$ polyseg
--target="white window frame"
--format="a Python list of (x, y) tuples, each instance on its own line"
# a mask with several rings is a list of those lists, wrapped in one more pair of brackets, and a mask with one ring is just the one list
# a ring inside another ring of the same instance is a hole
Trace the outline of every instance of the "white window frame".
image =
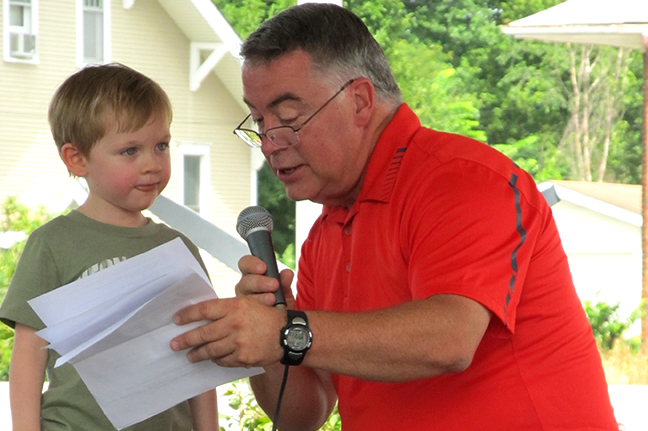
[(104, 64), (112, 62), (111, 41), (111, 0), (103, 0), (103, 59), (99, 62), (87, 62), (84, 57), (84, 48), (85, 44), (84, 35), (84, 16), (85, 0), (76, 0), (76, 26), (77, 48), (76, 58), (78, 67), (81, 68), (89, 64)]
[(199, 202), (198, 204), (200, 209), (199, 214), (204, 214), (209, 205), (209, 199), (211, 187), (210, 160), (210, 148), (211, 144), (207, 143), (187, 142), (178, 142), (177, 145), (179, 158), (178, 162), (179, 184), (180, 203), (184, 205), (185, 199), (184, 193), (185, 179), (184, 161), (186, 156), (200, 156), (200, 181)]
[[(38, 20), (39, 0), (31, 0), (31, 9), (30, 30), (24, 27), (10, 26), (10, 6), (11, 0), (3, 0), (3, 57), (4, 61), (14, 63), (39, 64), (38, 49)], [(12, 55), (10, 41), (12, 34), (28, 35), (23, 37), (33, 36), (35, 45), (34, 54), (21, 56)]]

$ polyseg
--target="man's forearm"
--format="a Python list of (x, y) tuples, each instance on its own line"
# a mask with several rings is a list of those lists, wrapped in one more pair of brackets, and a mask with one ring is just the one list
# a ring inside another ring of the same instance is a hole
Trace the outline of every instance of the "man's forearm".
[(313, 335), (313, 344), (304, 360), (304, 365), (332, 373), (347, 375), (366, 380), (389, 382), (407, 381), (463, 371), (470, 363), (490, 320), (490, 312), (480, 304), (470, 299), (455, 295), (437, 295), (427, 299), (406, 303), (390, 308), (360, 313), (307, 312)]
[[(282, 400), (279, 422), (281, 431), (300, 430), (306, 431), (318, 429), (328, 417), (335, 406), (336, 398), (335, 392), (328, 376), (320, 376), (311, 369), (303, 366), (291, 366), (289, 370), (287, 385)], [(271, 419), (275, 421), (274, 417), (285, 366), (278, 363), (267, 368), (265, 373), (250, 378), (250, 383), (258, 403)], [(322, 380), (329, 380), (328, 383)]]

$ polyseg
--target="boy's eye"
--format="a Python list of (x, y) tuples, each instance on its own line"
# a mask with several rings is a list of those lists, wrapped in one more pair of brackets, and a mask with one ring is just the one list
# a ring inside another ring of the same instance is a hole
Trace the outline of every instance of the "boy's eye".
[(126, 155), (131, 156), (135, 154), (137, 150), (134, 148), (129, 148), (122, 151), (122, 154)]
[(166, 151), (169, 147), (169, 143), (161, 143), (157, 145), (157, 149), (160, 151)]

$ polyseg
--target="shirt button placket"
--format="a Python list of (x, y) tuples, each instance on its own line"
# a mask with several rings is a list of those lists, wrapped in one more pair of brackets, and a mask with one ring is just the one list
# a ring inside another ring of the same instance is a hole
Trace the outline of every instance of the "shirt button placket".
[[(345, 238), (344, 241), (347, 245), (347, 250), (350, 250), (350, 244), (351, 239), (350, 237), (352, 233), (352, 228), (351, 224), (347, 224), (344, 228), (343, 230)], [(350, 254), (346, 254), (347, 259), (346, 270), (349, 274), (350, 273), (351, 267), (350, 258)]]

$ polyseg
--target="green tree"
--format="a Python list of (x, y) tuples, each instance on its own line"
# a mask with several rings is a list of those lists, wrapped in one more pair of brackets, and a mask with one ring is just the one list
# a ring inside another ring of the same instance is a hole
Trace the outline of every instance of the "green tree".
[(624, 97), (625, 114), (617, 123), (615, 132), (612, 137), (613, 143), (610, 148), (608, 167), (604, 181), (615, 182), (637, 184), (641, 184), (641, 175), (642, 139), (644, 102), (643, 95), (643, 80), (642, 80), (644, 64), (643, 54), (638, 51), (631, 51), (629, 61), (629, 69)]
[(259, 204), (264, 207), (272, 214), (274, 226), (272, 234), (275, 251), (278, 255), (283, 263), (290, 267), (294, 268), (295, 254), (294, 244), (295, 242), (295, 202), (289, 199), (282, 184), (272, 172), (267, 163), (265, 163), (257, 175), (258, 183), (258, 196)]
[(603, 351), (608, 351), (612, 349), (616, 341), (622, 338), (626, 330), (638, 319), (642, 316), (644, 306), (640, 306), (636, 309), (626, 318), (620, 317), (618, 311), (621, 303), (617, 303), (613, 305), (597, 300), (596, 302), (584, 301), (583, 305), (599, 348)]
[[(258, 404), (251, 390), (247, 380), (243, 379), (230, 383), (227, 388), (223, 397), (229, 409), (224, 408), (220, 408), (219, 414), (220, 422), (220, 429), (223, 431), (235, 430), (246, 431), (271, 431), (273, 426), (272, 420), (268, 417)], [(333, 412), (318, 431), (337, 431), (341, 430), (341, 423), (338, 411), (336, 406)]]
[[(531, 2), (517, 1), (513, 2), (476, 0), (433, 0), (405, 2), (409, 11), (413, 11), (417, 18), (412, 29), (424, 43), (438, 43), (451, 57), (451, 64), (457, 69), (457, 74), (465, 84), (467, 92), (474, 94), (479, 102), (479, 128), (486, 133), (486, 141), (490, 144), (513, 144), (534, 134), (536, 149), (546, 148), (558, 142), (564, 126), (566, 103), (560, 87), (557, 83), (556, 66), (561, 56), (553, 46), (536, 42), (514, 41), (512, 37), (502, 34), (499, 25), (556, 4), (560, 0)], [(536, 158), (541, 168), (544, 162), (543, 155), (538, 151)]]
[[(17, 201), (16, 197), (8, 197), (0, 207), (0, 233), (13, 232), (23, 232), (26, 238), (31, 232), (53, 217), (42, 208), (31, 210)], [(0, 248), (0, 304), (4, 298), (11, 279), (14, 273), (21, 253), (27, 240), (17, 242), (7, 249)], [(7, 381), (13, 343), (13, 330), (0, 322), (0, 381)]]
[[(578, 136), (573, 133), (572, 108), (582, 95), (574, 92), (570, 67), (570, 48), (567, 44), (516, 40), (502, 33), (498, 26), (554, 6), (564, 0), (415, 0), (404, 2), (408, 10), (414, 13), (412, 32), (416, 34), (423, 43), (440, 45), (463, 82), (468, 93), (475, 94), (479, 103), (479, 129), (485, 131), (489, 145), (523, 146), (526, 153), (533, 151), (536, 171), (544, 173), (552, 172), (556, 178), (578, 179), (579, 165)], [(593, 71), (594, 80), (599, 79), (598, 96), (589, 98), (590, 141), (599, 143), (589, 153), (595, 177), (602, 176), (608, 181), (638, 182), (640, 145), (638, 121), (641, 117), (641, 101), (634, 96), (642, 92), (637, 84), (638, 54), (632, 53), (629, 57), (629, 72), (616, 77), (616, 86), (613, 81), (616, 51), (597, 47), (591, 53), (605, 57)], [(601, 127), (605, 122), (607, 103), (603, 100), (611, 101), (617, 118), (609, 117), (607, 130)], [(577, 63), (589, 58), (578, 53), (575, 59)], [(521, 159), (514, 159), (521, 164), (530, 158), (526, 155)], [(613, 100), (618, 93), (626, 96)], [(578, 84), (588, 83), (585, 79)]]
[(423, 41), (412, 30), (417, 21), (415, 13), (407, 9), (406, 2), (399, 0), (382, 0), (378, 1), (356, 0), (347, 0), (345, 5), (362, 19), (383, 49), (388, 59), (395, 78), (403, 94), (404, 100), (418, 116), (422, 124), (436, 129), (470, 136), (484, 141), (487, 137), (479, 127), (479, 110), (476, 96), (468, 91), (461, 77), (457, 74), (450, 54), (445, 53), (437, 42)]
[(288, 8), (297, 4), (297, 0), (212, 0), (219, 10), (237, 33), (241, 39), (244, 39), (264, 22), (278, 13)]

